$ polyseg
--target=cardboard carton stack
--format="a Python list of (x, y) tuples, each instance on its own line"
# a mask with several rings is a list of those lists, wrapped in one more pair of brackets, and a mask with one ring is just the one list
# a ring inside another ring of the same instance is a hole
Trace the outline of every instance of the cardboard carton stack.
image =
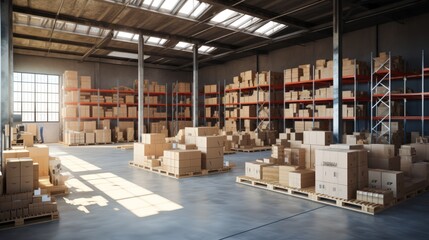
[(216, 93), (217, 91), (217, 85), (205, 85), (204, 88), (204, 93)]
[(262, 161), (254, 161), (252, 162), (246, 162), (245, 165), (245, 175), (252, 178), (257, 179), (263, 179), (263, 168), (266, 167), (271, 166), (274, 164), (265, 163)]
[(400, 157), (395, 156), (395, 149), (394, 145), (388, 144), (372, 144), (368, 145), (363, 145), (365, 149), (369, 152), (369, 168), (378, 169), (383, 169), (388, 170), (399, 171), (401, 167), (400, 164)]
[(321, 149), (327, 149), (328, 147), (332, 142), (332, 132), (328, 131), (304, 131), (303, 134), (303, 144), (301, 144), (300, 148), (304, 149), (305, 153), (305, 167), (308, 169), (313, 169), (315, 168), (316, 154), (316, 150)]
[(95, 136), (95, 143), (101, 143), (105, 144), (106, 143), (110, 143), (112, 142), (112, 138), (111, 131), (110, 129), (96, 129), (98, 130), (94, 130)]
[[(343, 76), (350, 76), (359, 75), (369, 75), (369, 70), (368, 65), (364, 62), (360, 62), (355, 60), (357, 59), (352, 59), (344, 58), (343, 61), (343, 69), (342, 67)], [(313, 78), (317, 80), (319, 79), (332, 78), (333, 74), (333, 61), (331, 60), (319, 59), (321, 60), (316, 60), (315, 77)]]
[(316, 193), (318, 193), (347, 200), (356, 198), (356, 191), (368, 186), (368, 160), (367, 151), (363, 149), (361, 145), (331, 145), (330, 149), (319, 149), (315, 151), (316, 189)]
[(368, 174), (368, 180), (369, 188), (373, 189), (377, 189), (388, 190), (392, 191), (394, 198), (402, 198), (405, 193), (405, 180), (403, 172), (399, 171), (394, 171), (379, 169), (369, 169)]
[(201, 157), (201, 165), (202, 169), (215, 170), (223, 168), (224, 144), (224, 136), (219, 136), (219, 129), (215, 127), (200, 127), (196, 128), (185, 128), (185, 144), (195, 144), (202, 154)]
[(400, 170), (405, 173), (403, 174), (406, 176), (412, 176), (412, 168), (413, 164), (417, 162), (416, 150), (412, 147), (409, 145), (402, 145), (400, 149), (399, 148), (400, 164)]
[(191, 91), (191, 85), (190, 83), (182, 82), (178, 82), (178, 83), (173, 85), (173, 92), (184, 93), (190, 93)]
[[(172, 149), (172, 143), (166, 143), (165, 135), (161, 134), (156, 134), (150, 133), (152, 134), (142, 134), (142, 143), (134, 143), (133, 158), (134, 163), (142, 165), (148, 167), (152, 167), (156, 166), (158, 162), (160, 157), (164, 156), (164, 151)], [(154, 161), (154, 159), (158, 159), (158, 161)]]
[(197, 150), (180, 150), (177, 149), (173, 150), (165, 150), (163, 159), (162, 164), (164, 168), (167, 172), (179, 175), (198, 172), (201, 172), (202, 167), (201, 166), (201, 151)]
[(93, 88), (91, 86), (91, 77), (89, 76), (81, 76), (80, 79), (80, 88), (83, 89), (89, 89)]
[(304, 64), (306, 65), (301, 65), (296, 68), (293, 68), (284, 70), (284, 83), (298, 82), (303, 81), (307, 81), (312, 79), (311, 68), (310, 64)]
[(66, 88), (78, 88), (78, 75), (77, 71), (72, 71), (68, 70), (63, 73), (63, 86)]
[(365, 188), (357, 191), (357, 195), (356, 199), (359, 201), (362, 201), (377, 204), (383, 205), (387, 205), (392, 202), (394, 198), (393, 196), (393, 192), (390, 190), (373, 189), (369, 188)]
[[(404, 70), (404, 61), (401, 56), (392, 56), (391, 59), (391, 70), (394, 72), (403, 72)], [(380, 69), (380, 68), (389, 58), (389, 54), (385, 52), (380, 52), (378, 57), (374, 58), (374, 68), (376, 69), (385, 70), (384, 68)]]

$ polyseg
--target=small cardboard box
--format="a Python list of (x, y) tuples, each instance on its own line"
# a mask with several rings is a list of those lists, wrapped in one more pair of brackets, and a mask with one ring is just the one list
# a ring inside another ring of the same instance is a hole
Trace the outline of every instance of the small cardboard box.
[(289, 186), (292, 187), (300, 189), (303, 188), (310, 187), (315, 185), (315, 171), (311, 170), (295, 170), (297, 171), (293, 171), (289, 172)]

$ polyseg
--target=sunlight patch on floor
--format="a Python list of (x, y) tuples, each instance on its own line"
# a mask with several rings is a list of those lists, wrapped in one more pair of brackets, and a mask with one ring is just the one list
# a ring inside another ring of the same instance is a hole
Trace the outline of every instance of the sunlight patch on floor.
[(80, 177), (116, 201), (125, 208), (134, 214), (139, 217), (145, 217), (158, 214), (159, 212), (166, 211), (172, 211), (184, 208), (183, 207), (169, 200), (150, 191), (111, 173), (102, 173), (98, 174), (92, 174), (80, 176)]

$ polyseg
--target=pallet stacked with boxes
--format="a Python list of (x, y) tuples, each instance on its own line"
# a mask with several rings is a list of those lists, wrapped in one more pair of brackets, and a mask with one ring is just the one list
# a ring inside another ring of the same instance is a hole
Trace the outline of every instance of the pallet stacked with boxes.
[[(198, 127), (196, 128), (186, 128), (180, 131), (176, 148), (173, 149), (171, 143), (167, 143), (164, 134), (144, 134), (144, 143), (135, 143), (134, 152), (134, 160), (130, 164), (137, 167), (161, 174), (178, 178), (187, 176), (204, 175), (211, 173), (224, 172), (231, 169), (228, 167), (224, 167), (224, 142), (225, 136), (219, 135), (219, 129), (215, 127)], [(160, 148), (164, 148), (163, 152)], [(148, 140), (145, 138), (151, 138)]]
[(58, 218), (58, 211), (55, 199), (50, 197), (49, 193), (49, 189), (39, 189), (39, 177), (44, 176), (48, 176), (49, 152), (48, 148), (43, 145), (35, 145), (25, 149), (3, 150), (3, 156), (2, 168), (0, 172), (0, 224), (2, 225), (10, 223), (16, 226), (24, 224), (26, 219), (34, 219), (36, 222), (40, 217), (47, 216), (50, 220)]

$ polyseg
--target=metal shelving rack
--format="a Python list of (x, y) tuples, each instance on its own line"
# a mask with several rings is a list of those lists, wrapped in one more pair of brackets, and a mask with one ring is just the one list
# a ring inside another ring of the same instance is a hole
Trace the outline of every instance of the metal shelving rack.
[[(390, 145), (391, 139), (391, 76), (391, 54), (389, 51), (388, 59), (383, 63), (376, 70), (374, 65), (375, 59), (372, 52), (371, 55), (371, 87), (370, 91), (371, 95), (371, 106), (371, 142), (376, 143), (383, 137), (388, 137), (387, 141)], [(380, 116), (374, 117), (378, 113), (378, 109), (380, 105), (384, 105), (387, 109), (387, 111), (384, 115)], [(382, 94), (378, 94), (377, 89), (382, 88), (385, 92)]]
[[(265, 121), (268, 121), (268, 127), (270, 130), (271, 126), (271, 96), (272, 91), (271, 86), (271, 77), (269, 77), (269, 79), (267, 89), (266, 86), (261, 86), (259, 79), (259, 75), (260, 74), (256, 73), (257, 79), (257, 85), (256, 89), (257, 95), (257, 104), (256, 102), (257, 108), (257, 123), (256, 127), (255, 132), (259, 131), (263, 131), (262, 126)], [(266, 92), (270, 93), (268, 95), (268, 101), (264, 100), (262, 101), (258, 98), (260, 98), (260, 92), (266, 93)], [(268, 110), (267, 117), (260, 117), (261, 112), (265, 111), (263, 107), (268, 107)], [(264, 91), (264, 87), (267, 91)]]
[[(315, 121), (323, 120), (324, 121), (332, 121), (334, 117), (316, 117), (315, 114), (316, 109), (315, 108), (317, 104), (324, 103), (328, 104), (333, 102), (333, 98), (315, 98), (315, 91), (319, 88), (321, 84), (331, 85), (334, 78), (314, 79), (315, 73), (315, 68), (316, 67), (312, 66), (313, 72), (313, 79), (299, 82), (289, 82), (283, 84), (283, 93), (285, 94), (287, 90), (298, 89), (304, 90), (307, 89), (312, 89), (312, 95), (310, 99), (285, 100), (283, 104), (285, 110), (289, 103), (308, 104), (312, 104), (312, 117), (285, 117), (283, 112), (283, 125), (284, 129), (288, 128), (287, 123), (288, 120), (298, 121), (302, 121), (307, 120), (312, 121), (313, 127), (315, 127)], [(355, 59), (355, 70), (353, 76), (343, 76), (342, 80), (344, 85), (353, 85), (353, 97), (349, 98), (343, 98), (343, 104), (349, 102), (353, 102), (354, 113), (354, 117), (343, 117), (344, 120), (349, 121), (353, 121), (354, 127), (354, 132), (358, 131), (358, 120), (363, 119), (357, 116), (357, 102), (365, 102), (370, 101), (366, 98), (362, 98), (357, 96), (358, 85), (360, 81), (365, 82), (367, 78), (365, 76), (361, 76), (357, 74), (357, 63)]]
[[(165, 109), (165, 113), (166, 115), (165, 119), (167, 126), (166, 126), (168, 129), (168, 86), (169, 85), (165, 84), (165, 92), (158, 92), (154, 91), (154, 92), (149, 91), (145, 91), (146, 97), (147, 95), (149, 101), (144, 101), (143, 106), (143, 110), (146, 106), (149, 110), (152, 107), (156, 107), (157, 113), (160, 108)], [(147, 128), (146, 128), (148, 133), (149, 131), (152, 120), (160, 120), (163, 118), (152, 116), (143, 116), (146, 120)], [(150, 102), (151, 96), (153, 97), (154, 96), (158, 97), (158, 101), (157, 102), (159, 103), (152, 103)], [(159, 102), (163, 102), (161, 101), (165, 102), (164, 104), (160, 103)], [(161, 97), (164, 99), (159, 99)]]
[[(176, 82), (172, 84), (172, 89), (171, 96), (172, 94), (171, 113), (171, 118), (173, 122), (172, 126), (173, 130), (174, 131), (170, 134), (173, 136), (177, 134), (179, 130), (178, 122), (181, 121), (191, 120), (192, 118), (192, 104), (185, 104), (187, 103), (180, 104), (180, 100), (185, 99), (192, 96), (192, 92), (179, 92), (178, 87), (178, 81), (176, 81)], [(179, 117), (179, 112), (184, 110), (187, 107), (191, 108), (190, 109), (190, 117), (180, 116)]]
[[(217, 87), (217, 91), (208, 93), (203, 92), (204, 108), (204, 116), (203, 114), (204, 123), (207, 127), (207, 123), (210, 122), (217, 121), (219, 125), (219, 128), (222, 128), (222, 116), (221, 118), (222, 112), (222, 105), (223, 107), (222, 100), (222, 95), (225, 91), (220, 82), (219, 81), (216, 85)], [(206, 116), (206, 108), (210, 108), (212, 111), (213, 107), (218, 113), (218, 117)], [(209, 96), (216, 96), (217, 100), (217, 104), (207, 104), (205, 99)]]

